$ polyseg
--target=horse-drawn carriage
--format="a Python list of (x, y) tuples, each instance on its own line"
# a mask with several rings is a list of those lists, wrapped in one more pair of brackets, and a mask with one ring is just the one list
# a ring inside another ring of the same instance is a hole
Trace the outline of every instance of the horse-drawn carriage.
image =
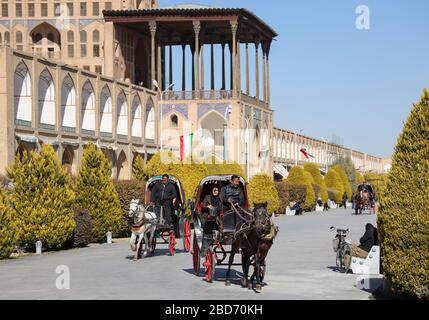
[[(246, 181), (240, 177), (239, 188), (243, 190), (244, 200), (242, 206), (231, 204), (230, 207), (223, 205), (218, 215), (214, 216), (205, 210), (203, 203), (204, 199), (215, 187), (221, 190), (230, 183), (232, 175), (219, 175), (204, 178), (200, 183), (196, 192), (195, 202), (191, 203), (192, 217), (192, 222), (190, 231), (192, 247), (193, 268), (196, 276), (200, 276), (201, 261), (203, 261), (205, 280), (209, 282), (213, 282), (215, 269), (217, 265), (229, 266), (226, 277), (226, 284), (230, 285), (230, 271), (232, 265), (242, 265), (244, 276), (242, 282), (242, 286), (252, 286), (247, 282), (248, 278), (249, 265), (255, 265), (255, 271), (251, 279), (257, 278), (257, 288), (260, 288), (265, 272), (265, 257), (278, 230), (271, 222), (268, 212), (264, 206), (259, 206), (259, 209), (251, 210), (249, 206)], [(272, 235), (263, 253), (259, 252), (261, 240), (271, 233)], [(234, 256), (241, 248), (242, 264), (234, 263)], [(231, 246), (230, 250), (226, 250), (226, 246)], [(225, 262), (229, 253), (229, 261)], [(188, 230), (184, 229), (185, 236)]]
[(370, 210), (374, 209), (375, 204), (374, 201), (374, 193), (373, 188), (370, 184), (366, 183), (363, 183), (357, 186), (357, 192), (355, 196), (355, 214), (362, 214), (364, 210)]
[(169, 182), (173, 184), (177, 195), (176, 202), (172, 209), (172, 219), (173, 225), (166, 227), (162, 209), (159, 220), (155, 213), (155, 207), (151, 202), (151, 193), (155, 185), (162, 181), (162, 176), (155, 176), (147, 181), (145, 189), (145, 201), (144, 205), (140, 205), (139, 200), (131, 200), (129, 215), (131, 221), (132, 229), (132, 234), (130, 242), (132, 250), (136, 252), (135, 259), (142, 257), (143, 243), (145, 246), (145, 251), (143, 257), (147, 255), (149, 248), (151, 253), (155, 253), (154, 252), (158, 243), (169, 245), (169, 251), (170, 255), (174, 255), (175, 251), (176, 239), (180, 237), (179, 226), (180, 219), (184, 217), (186, 208), (185, 207), (186, 201), (185, 192), (178, 178), (169, 175)]

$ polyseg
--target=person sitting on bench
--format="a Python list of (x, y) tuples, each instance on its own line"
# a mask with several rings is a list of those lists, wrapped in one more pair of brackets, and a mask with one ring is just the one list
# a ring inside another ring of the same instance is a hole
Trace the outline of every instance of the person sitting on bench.
[(368, 255), (369, 252), (374, 245), (376, 245), (377, 234), (377, 230), (372, 224), (368, 223), (365, 228), (366, 229), (365, 233), (360, 239), (360, 245), (352, 244), (352, 256), (365, 259)]

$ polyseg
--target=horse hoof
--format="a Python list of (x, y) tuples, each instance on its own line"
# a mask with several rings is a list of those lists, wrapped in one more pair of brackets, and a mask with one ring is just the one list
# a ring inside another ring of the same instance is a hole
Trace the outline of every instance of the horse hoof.
[(231, 286), (231, 281), (230, 280), (226, 280), (225, 285), (226, 286)]

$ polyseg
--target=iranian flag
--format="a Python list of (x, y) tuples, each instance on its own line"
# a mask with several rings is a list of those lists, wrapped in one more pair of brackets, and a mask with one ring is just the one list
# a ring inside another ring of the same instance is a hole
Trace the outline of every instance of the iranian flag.
[(180, 136), (180, 157), (181, 161), (185, 161), (183, 160), (190, 155), (192, 155), (192, 151), (193, 139), (194, 134), (192, 132), (190, 135), (182, 136)]

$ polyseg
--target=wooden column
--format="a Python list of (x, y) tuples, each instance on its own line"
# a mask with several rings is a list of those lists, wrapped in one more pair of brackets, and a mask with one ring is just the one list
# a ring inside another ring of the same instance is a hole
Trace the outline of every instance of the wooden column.
[(263, 101), (266, 102), (267, 100), (266, 82), (266, 53), (264, 47), (263, 48)]
[(223, 43), (221, 44), (222, 50), (222, 88), (220, 89), (225, 90), (226, 90), (226, 85), (225, 68), (225, 43)]
[(233, 57), (232, 43), (228, 43), (229, 50), (230, 54), (230, 89), (232, 92), (234, 88), (233, 85), (234, 85), (233, 76), (234, 72), (233, 71), (234, 66)]
[(237, 39), (236, 60), (236, 66), (237, 64), (236, 73), (236, 84), (237, 92), (240, 93), (241, 93), (241, 48), (239, 39)]
[(186, 45), (182, 45), (182, 91), (186, 91)]
[(165, 90), (166, 88), (166, 82), (167, 78), (166, 69), (166, 46), (162, 45), (161, 46), (161, 74), (162, 90)]
[(162, 59), (162, 50), (160, 42), (160, 40), (158, 40), (157, 49), (157, 80), (158, 84), (160, 87), (161, 90), (162, 88), (162, 63), (161, 65)]
[(201, 70), (201, 76), (200, 81), (201, 85), (200, 86), (203, 91), (205, 90), (205, 81), (204, 64), (204, 48), (203, 39), (202, 37), (201, 42), (200, 56)]
[(194, 46), (191, 45), (192, 63), (192, 91), (195, 91), (195, 60), (195, 50)]
[(236, 97), (237, 91), (237, 40), (237, 34), (238, 24), (236, 21), (232, 22), (231, 21), (232, 41), (232, 58), (233, 56), (232, 63), (232, 74), (231, 78), (232, 80), (232, 84), (233, 96)]
[(153, 84), (153, 80), (155, 79), (155, 57), (156, 53), (155, 48), (155, 39), (157, 27), (155, 21), (151, 21), (150, 20), (149, 25), (151, 36), (151, 81), (150, 86), (152, 89), (153, 90), (155, 88)]
[(200, 21), (193, 21), (193, 26), (195, 34), (195, 59), (194, 57), (195, 65), (195, 91), (199, 92), (200, 88), (200, 79), (199, 75), (200, 71), (199, 66), (200, 59), (199, 58), (199, 39), (201, 27)]
[(249, 97), (250, 93), (250, 87), (249, 70), (249, 56), (248, 47), (248, 43), (246, 43), (246, 76), (246, 93)]
[(260, 92), (259, 75), (259, 42), (255, 42), (255, 80), (256, 82), (255, 95), (258, 100), (260, 96)]
[(173, 49), (171, 44), (169, 47), (169, 85), (172, 85), (173, 83), (173, 55), (172, 51)]
[(214, 62), (214, 46), (215, 45), (211, 44), (211, 90), (215, 90), (215, 78), (214, 71), (215, 73)]

